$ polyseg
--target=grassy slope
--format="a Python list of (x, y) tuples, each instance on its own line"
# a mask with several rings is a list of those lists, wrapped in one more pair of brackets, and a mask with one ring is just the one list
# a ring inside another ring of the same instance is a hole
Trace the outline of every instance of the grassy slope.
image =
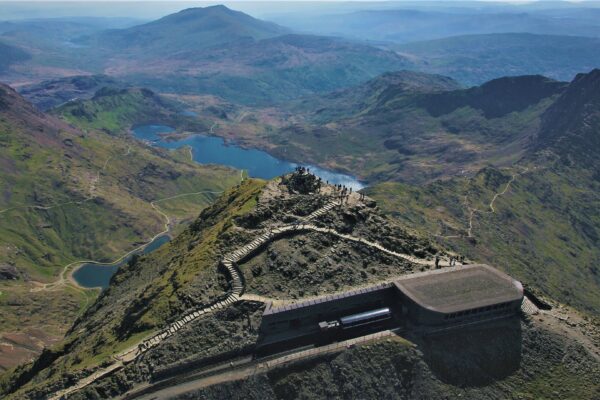
[[(499, 197), (494, 204), (495, 212), (490, 212), (489, 204), (495, 193), (503, 191), (512, 174), (524, 171), (522, 167), (514, 167), (509, 170), (485, 169), (473, 178), (439, 181), (419, 187), (396, 183), (382, 183), (367, 190), (375, 198), (383, 209), (400, 219), (409, 226), (435, 238), (439, 242), (469, 256), (471, 259), (485, 261), (506, 271), (552, 298), (595, 314), (600, 310), (600, 299), (597, 295), (600, 282), (597, 265), (600, 260), (598, 241), (600, 234), (598, 184), (586, 172), (551, 164), (537, 170), (532, 164), (529, 171), (518, 175), (505, 194)], [(486, 212), (477, 212), (473, 220), (472, 238), (467, 237), (470, 213), (465, 206), (465, 195), (470, 206)]]
[[(45, 387), (58, 379), (64, 379), (65, 370), (72, 372), (93, 366), (106, 360), (116, 352), (122, 350), (176, 316), (192, 302), (206, 302), (223, 293), (225, 283), (215, 273), (223, 246), (229, 246), (230, 231), (233, 227), (232, 218), (242, 215), (254, 208), (257, 195), (266, 182), (255, 180), (247, 180), (236, 189), (225, 193), (216, 203), (201, 214), (198, 220), (175, 239), (158, 250), (120, 269), (113, 279), (113, 284), (79, 320), (67, 335), (63, 343), (48, 352), (48, 359), (56, 360), (52, 366), (42, 371), (30, 384), (23, 386), (23, 390), (32, 389), (38, 383)], [(46, 367), (42, 360), (36, 365), (29, 365), (20, 368), (12, 374), (6, 375), (0, 387), (21, 376), (26, 376), (29, 369), (37, 370)]]
[[(120, 135), (110, 135), (90, 128), (85, 134), (55, 119), (36, 112), (22, 102), (17, 102), (18, 111), (10, 110), (0, 118), (0, 163), (3, 167), (0, 176), (0, 263), (16, 266), (21, 279), (17, 281), (0, 281), (0, 332), (20, 331), (32, 327), (43, 327), (51, 334), (60, 337), (76, 316), (90, 304), (97, 291), (63, 290), (29, 292), (36, 285), (31, 281), (48, 282), (55, 281), (65, 265), (77, 260), (89, 259), (108, 262), (141, 245), (165, 228), (165, 217), (152, 207), (151, 202), (186, 193), (215, 192), (182, 197), (158, 202), (157, 207), (169, 216), (175, 232), (180, 231), (180, 224), (193, 218), (222, 191), (239, 182), (239, 172), (228, 168), (200, 166), (190, 161), (187, 152), (153, 149)], [(131, 111), (121, 122), (135, 121), (136, 113)], [(54, 206), (48, 209), (34, 208), (30, 206)], [(36, 312), (42, 304), (46, 312)], [(97, 126), (103, 123), (89, 122)]]
[(161, 122), (179, 127), (192, 128), (199, 131), (208, 130), (201, 122), (192, 120), (180, 114), (179, 106), (176, 102), (164, 98), (146, 89), (131, 88), (122, 90), (105, 88), (97, 92), (93, 99), (76, 101), (65, 104), (52, 112), (84, 130), (97, 129), (113, 134), (124, 134), (132, 125), (139, 124)]
[[(73, 259), (89, 259), (108, 260), (161, 231), (166, 220), (151, 207), (150, 202), (179, 194), (203, 191), (220, 191), (236, 182), (240, 178), (237, 173), (226, 168), (200, 167), (186, 161), (183, 153), (177, 162), (165, 151), (154, 150), (130, 141), (91, 132), (84, 137), (65, 136), (81, 151), (81, 160), (65, 160), (60, 153), (51, 149), (38, 151), (20, 135), (8, 135), (3, 138), (16, 161), (23, 152), (32, 153), (32, 157), (15, 164), (16, 174), (8, 174), (4, 190), (10, 193), (11, 199), (2, 204), (2, 209), (23, 205), (63, 205), (47, 210), (20, 208), (10, 209), (0, 217), (11, 224), (2, 224), (2, 237), (8, 249), (14, 249), (14, 260), (7, 249), (7, 258), (26, 269), (35, 279), (44, 279), (56, 274), (58, 267)], [(194, 208), (207, 204), (215, 196), (208, 194), (204, 197), (196, 196), (199, 202), (185, 206), (188, 217)], [(80, 204), (68, 203), (73, 201), (83, 202)]]

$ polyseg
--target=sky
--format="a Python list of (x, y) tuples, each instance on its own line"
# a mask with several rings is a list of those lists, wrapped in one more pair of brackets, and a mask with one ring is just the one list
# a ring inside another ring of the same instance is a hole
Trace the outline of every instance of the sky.
[[(245, 12), (259, 18), (272, 15), (299, 12), (308, 13), (317, 11), (322, 12), (346, 12), (361, 9), (378, 9), (420, 6), (430, 6), (436, 3), (440, 5), (456, 5), (461, 0), (439, 0), (434, 3), (423, 1), (403, 1), (357, 0), (329, 0), (325, 1), (303, 0), (269, 0), (255, 1), (249, 0), (227, 1), (182, 1), (146, 0), (107, 0), (103, 1), (91, 0), (64, 0), (59, 2), (52, 0), (40, 0), (36, 1), (20, 0), (0, 0), (0, 20), (89, 16), (106, 17), (130, 17), (142, 20), (151, 20), (189, 7), (202, 7), (218, 4), (224, 4), (233, 9)], [(534, 2), (520, 1), (502, 2), (525, 7)], [(481, 0), (479, 4), (486, 3), (491, 6), (492, 0)], [(471, 0), (472, 5), (477, 3)], [(558, 0), (553, 3), (558, 5)]]

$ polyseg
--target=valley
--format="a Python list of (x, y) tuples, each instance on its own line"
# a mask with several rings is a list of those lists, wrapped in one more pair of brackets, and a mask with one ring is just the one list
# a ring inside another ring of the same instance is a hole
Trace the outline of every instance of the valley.
[[(85, 12), (81, 4), (11, 4), (0, 12), (0, 398), (12, 399), (81, 400), (106, 398), (245, 399), (397, 398), (402, 399), (595, 399), (600, 390), (600, 202), (600, 29), (597, 3), (538, 2), (518, 3), (451, 2), (243, 3), (185, 8), (175, 3), (90, 3)], [(16, 17), (15, 10), (40, 10), (48, 14), (45, 18)]]
[[(147, 148), (127, 139), (112, 138), (94, 131), (83, 133), (54, 118), (37, 112), (10, 89), (2, 87), (3, 118), (2, 155), (3, 170), (2, 191), (4, 195), (1, 213), (1, 264), (15, 271), (9, 280), (1, 280), (2, 333), (18, 332), (43, 328), (49, 336), (44, 343), (49, 344), (59, 339), (75, 317), (91, 303), (97, 292), (85, 292), (68, 281), (72, 268), (85, 260), (106, 262), (143, 245), (158, 232), (173, 234), (185, 219), (196, 213), (197, 207), (207, 204), (215, 193), (207, 193), (201, 196), (175, 199), (164, 203), (177, 211), (170, 217), (154, 209), (151, 195), (164, 198), (204, 188), (217, 193), (239, 180), (239, 172), (217, 167), (198, 167), (188, 163), (183, 155), (174, 157)], [(37, 314), (34, 318), (24, 319), (22, 315), (44, 303), (50, 307), (48, 314)], [(158, 168), (166, 168), (164, 177), (153, 172)], [(37, 181), (33, 188), (29, 187), (34, 177), (46, 177)], [(137, 182), (125, 190), (122, 182)], [(21, 358), (13, 358), (5, 366), (20, 362)], [(64, 309), (63, 319), (57, 319), (55, 314)], [(115, 211), (122, 216), (116, 221), (111, 217)], [(198, 168), (205, 168), (199, 176)]]

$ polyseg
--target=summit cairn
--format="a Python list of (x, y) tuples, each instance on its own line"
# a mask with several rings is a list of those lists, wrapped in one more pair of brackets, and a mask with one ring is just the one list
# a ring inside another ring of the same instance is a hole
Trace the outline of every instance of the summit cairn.
[(290, 194), (295, 193), (303, 194), (316, 193), (320, 191), (322, 184), (322, 179), (311, 173), (309, 168), (298, 166), (293, 173), (281, 177), (280, 185), (288, 186), (287, 187)]

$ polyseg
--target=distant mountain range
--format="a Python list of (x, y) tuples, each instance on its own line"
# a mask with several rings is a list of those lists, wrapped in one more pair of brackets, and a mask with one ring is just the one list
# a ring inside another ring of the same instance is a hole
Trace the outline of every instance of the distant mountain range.
[(535, 73), (560, 80), (571, 80), (578, 73), (600, 67), (600, 38), (582, 37), (575, 36), (541, 35), (526, 33), (500, 33), (490, 34), (458, 36), (428, 41), (388, 46), (415, 62), (413, 68), (426, 72), (450, 76), (467, 85), (477, 85), (495, 78), (505, 76), (515, 76)]
[(600, 37), (600, 9), (583, 7), (567, 11), (563, 9), (545, 10), (524, 10), (519, 12), (518, 8), (509, 9), (501, 5), (497, 9), (449, 8), (443, 11), (443, 5), (433, 10), (413, 4), (414, 8), (400, 3), (394, 10), (364, 10), (347, 13), (336, 13), (332, 10), (329, 14), (309, 15), (288, 15), (274, 18), (277, 22), (301, 32), (309, 32), (315, 34), (336, 35), (363, 40), (403, 43), (443, 38), (450, 36), (498, 33), (525, 33)]
[(106, 73), (138, 84), (172, 92), (215, 94), (236, 102), (271, 102), (316, 92), (323, 92), (358, 83), (389, 70), (396, 70), (409, 63), (394, 52), (335, 38), (289, 34), (288, 30), (221, 6), (189, 9), (151, 23), (127, 29), (108, 31), (82, 39), (81, 43), (87, 46), (87, 56), (95, 58), (103, 54), (101, 65)]
[[(368, 34), (354, 39), (295, 33), (288, 29), (221, 6), (187, 9), (152, 22), (122, 29), (103, 30), (99, 21), (89, 26), (69, 20), (63, 28), (53, 20), (46, 25), (36, 22), (7, 24), (4, 33), (0, 28), (0, 38), (8, 47), (0, 50), (7, 54), (0, 66), (0, 78), (10, 82), (36, 82), (56, 77), (90, 74), (103, 74), (133, 85), (152, 88), (157, 91), (184, 94), (211, 94), (237, 104), (273, 104), (317, 93), (325, 93), (363, 83), (383, 73), (407, 69), (450, 76), (465, 86), (480, 84), (494, 78), (511, 75), (541, 74), (560, 80), (571, 80), (575, 74), (600, 65), (600, 38), (557, 35), (565, 31), (578, 33), (578, 29), (570, 30), (571, 19), (565, 19), (563, 28), (552, 30), (553, 35), (521, 33), (476, 34), (408, 44), (366, 42)], [(410, 30), (411, 24), (438, 24), (439, 13), (400, 10), (381, 15), (379, 11), (365, 12), (375, 25), (380, 18), (379, 26), (391, 26)], [(470, 23), (460, 18), (456, 26), (476, 26), (447, 34), (489, 32), (480, 24), (496, 14), (469, 14)], [(512, 29), (511, 21), (529, 20), (531, 16), (512, 13), (501, 32)], [(334, 19), (320, 23), (326, 29), (336, 25)], [(347, 23), (348, 28), (360, 33), (361, 25)], [(452, 21), (463, 14), (441, 14)], [(551, 28), (531, 29), (544, 33)], [(398, 25), (396, 18), (409, 22)]]

